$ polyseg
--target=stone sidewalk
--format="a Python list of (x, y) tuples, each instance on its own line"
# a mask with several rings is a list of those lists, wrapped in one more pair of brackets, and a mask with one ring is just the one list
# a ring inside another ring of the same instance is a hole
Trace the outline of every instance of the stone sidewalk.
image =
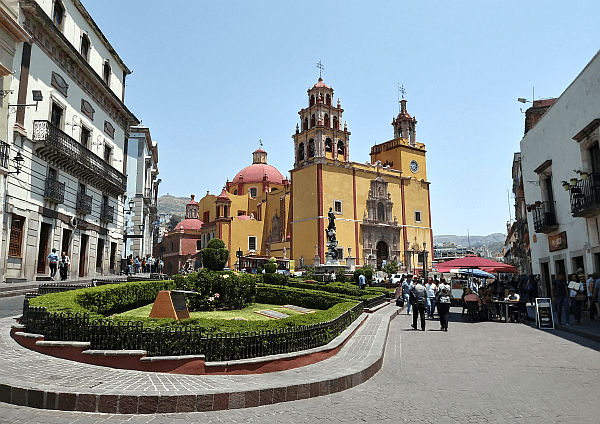
[(199, 412), (252, 407), (321, 396), (342, 391), (356, 386), (371, 378), (381, 367), (390, 323), (400, 309), (391, 304), (367, 316), (364, 322), (336, 355), (317, 363), (299, 368), (265, 374), (251, 375), (207, 375), (199, 376), (123, 370), (84, 364), (44, 355), (23, 348), (10, 337), (10, 329), (14, 322), (13, 318), (0, 319), (0, 367), (3, 371), (0, 377), (0, 402), (39, 408), (73, 411), (133, 414), (180, 412)]

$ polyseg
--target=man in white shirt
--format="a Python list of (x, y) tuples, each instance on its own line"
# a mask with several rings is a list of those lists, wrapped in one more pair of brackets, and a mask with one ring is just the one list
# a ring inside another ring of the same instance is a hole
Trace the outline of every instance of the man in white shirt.
[(426, 308), (427, 312), (427, 317), (433, 320), (433, 316), (435, 307), (435, 297), (437, 293), (437, 286), (430, 277), (425, 287), (427, 295), (427, 304)]

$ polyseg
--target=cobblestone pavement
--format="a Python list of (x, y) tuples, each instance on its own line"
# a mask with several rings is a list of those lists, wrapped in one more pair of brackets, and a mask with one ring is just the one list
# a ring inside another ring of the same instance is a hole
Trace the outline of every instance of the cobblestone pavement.
[(541, 331), (527, 325), (492, 322), (470, 323), (461, 321), (458, 310), (454, 308), (448, 332), (438, 331), (439, 322), (428, 320), (426, 332), (410, 330), (410, 316), (402, 315), (392, 321), (382, 369), (371, 379), (352, 389), (326, 396), (253, 408), (203, 413), (156, 415), (108, 415), (39, 410), (0, 403), (0, 422), (21, 423), (105, 423), (116, 422), (149, 423), (217, 422), (222, 423), (254, 422), (267, 423), (329, 422), (460, 423), (598, 423), (600, 419), (600, 404), (595, 397), (600, 391), (600, 347), (598, 343), (559, 331)]
[(8, 297), (0, 298), (0, 318), (4, 318), (22, 314), (23, 308), (23, 303), (25, 296), (14, 296), (12, 297)]

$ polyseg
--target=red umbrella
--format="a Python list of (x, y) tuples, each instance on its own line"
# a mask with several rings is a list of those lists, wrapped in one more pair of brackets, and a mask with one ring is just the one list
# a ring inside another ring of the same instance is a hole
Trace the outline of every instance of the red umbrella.
[(494, 273), (499, 272), (514, 273), (518, 273), (518, 271), (514, 266), (483, 258), (471, 255), (465, 257), (441, 263), (437, 265), (438, 272), (450, 272), (451, 269), (468, 269), (472, 268), (481, 269), (485, 271)]

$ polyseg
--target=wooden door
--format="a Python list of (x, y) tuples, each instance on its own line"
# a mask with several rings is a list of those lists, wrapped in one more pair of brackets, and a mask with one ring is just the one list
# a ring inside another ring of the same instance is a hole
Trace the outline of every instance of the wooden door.
[(85, 268), (86, 270), (85, 264), (87, 259), (86, 254), (87, 250), (88, 236), (84, 234), (81, 235), (80, 245), (80, 249), (79, 272), (79, 277), (84, 277), (85, 275)]
[(48, 255), (48, 242), (50, 234), (51, 228), (51, 224), (42, 223), (41, 225), (39, 241), (38, 252), (38, 258), (37, 273), (42, 274), (46, 273), (46, 259)]

